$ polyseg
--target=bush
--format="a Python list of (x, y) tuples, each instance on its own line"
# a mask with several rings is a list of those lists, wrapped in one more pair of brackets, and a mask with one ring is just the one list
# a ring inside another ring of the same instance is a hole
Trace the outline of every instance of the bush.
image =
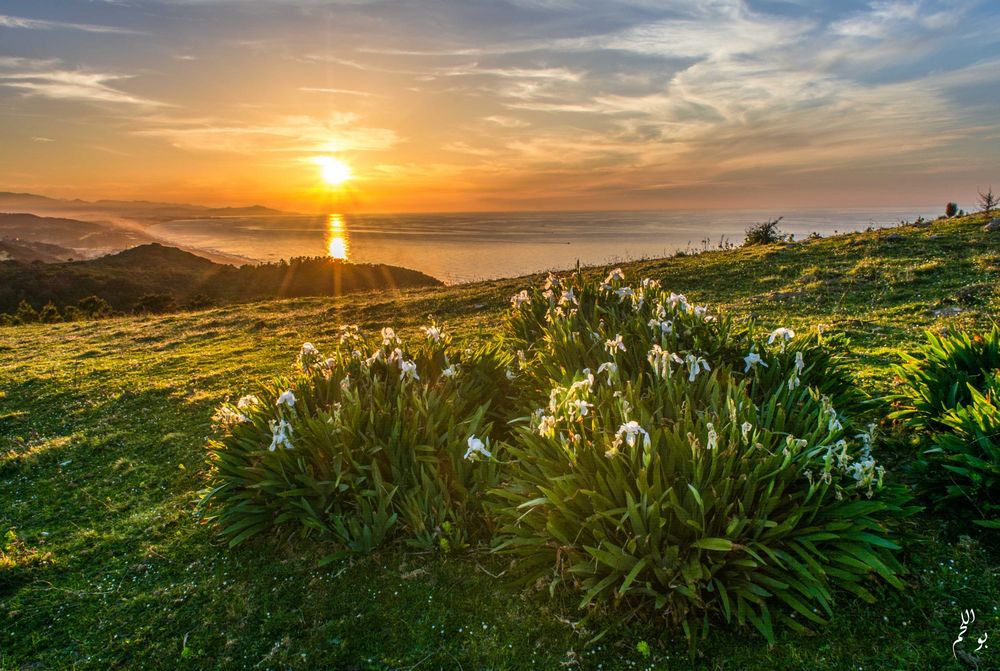
[(63, 321), (63, 319), (59, 312), (58, 308), (51, 302), (48, 302), (38, 314), (38, 321), (45, 323), (55, 323)]
[(892, 398), (898, 408), (889, 416), (900, 420), (906, 428), (916, 431), (922, 448), (913, 467), (922, 492), (941, 510), (950, 509), (966, 518), (974, 510), (973, 523), (990, 528), (1000, 528), (1000, 408), (997, 404), (1000, 391), (1000, 328), (996, 326), (984, 336), (955, 331), (946, 335), (927, 334), (928, 344), (914, 355), (906, 355), (904, 363), (896, 369), (901, 382), (901, 391)]
[(170, 311), (175, 308), (174, 298), (170, 294), (160, 293), (149, 293), (140, 297), (133, 307), (133, 311), (140, 314), (147, 313), (162, 313)]
[(957, 203), (949, 202), (946, 206), (945, 212), (945, 216), (949, 218), (953, 217), (957, 215), (959, 209)]
[(29, 304), (26, 300), (22, 300), (19, 305), (14, 315), (17, 320), (22, 324), (33, 323), (38, 321), (38, 314), (34, 307)]
[(300, 370), (289, 379), (268, 386), (259, 395), (221, 406), (214, 417), (222, 437), (209, 443), (210, 478), (201, 503), (207, 520), (215, 522), (232, 546), (266, 530), (283, 527), (331, 538), (347, 552), (369, 553), (391, 538), (400, 537), (420, 548), (456, 549), (489, 536), (489, 525), (482, 508), (486, 490), (497, 484), (497, 460), (489, 456), (498, 449), (490, 437), (490, 400), (496, 386), (483, 387), (483, 373), (502, 365), (490, 351), (455, 352), (436, 326), (430, 326), (426, 340), (404, 352), (391, 328), (376, 342), (361, 336), (355, 328), (344, 329), (340, 347), (331, 358), (324, 358), (309, 344), (304, 345), (299, 358)]
[(871, 455), (871, 429), (851, 438), (837, 402), (855, 408), (858, 396), (836, 359), (816, 338), (796, 339), (790, 329), (777, 329), (765, 338), (718, 317), (649, 281), (629, 288), (618, 270), (601, 283), (550, 278), (544, 290), (517, 294), (507, 324), (511, 339), (526, 353), (525, 375), (550, 392), (528, 422), (519, 426), (507, 452), (510, 463), (504, 486), (497, 491), (498, 549), (517, 558), (515, 573), (522, 583), (581, 591), (581, 607), (604, 602), (657, 611), (670, 623), (682, 626), (693, 647), (713, 619), (753, 625), (772, 642), (777, 622), (800, 631), (829, 617), (837, 588), (873, 600), (864, 582), (873, 573), (900, 587), (889, 522), (910, 513), (900, 488), (882, 485), (884, 472)]
[(745, 236), (744, 245), (763, 245), (776, 243), (785, 241), (788, 238), (778, 228), (779, 223), (784, 217), (778, 217), (777, 219), (751, 225), (745, 232)]
[(84, 316), (95, 319), (109, 317), (114, 314), (114, 308), (104, 299), (95, 295), (91, 295), (80, 300), (77, 304), (77, 308)]

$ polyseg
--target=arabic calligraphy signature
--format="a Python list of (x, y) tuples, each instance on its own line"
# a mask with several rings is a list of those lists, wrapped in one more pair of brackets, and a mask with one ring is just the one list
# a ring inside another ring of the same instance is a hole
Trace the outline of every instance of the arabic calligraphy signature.
[(975, 616), (974, 609), (970, 609), (962, 612), (961, 618), (962, 622), (959, 635), (953, 643), (953, 657), (957, 658), (956, 646), (965, 639), (963, 638), (967, 631), (969, 625), (975, 621)]

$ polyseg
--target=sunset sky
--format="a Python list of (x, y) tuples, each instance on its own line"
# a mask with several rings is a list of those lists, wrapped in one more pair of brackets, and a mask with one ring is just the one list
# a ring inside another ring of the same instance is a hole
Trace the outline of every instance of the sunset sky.
[(358, 210), (383, 211), (716, 207), (903, 206), (958, 200), (963, 207), (973, 207), (976, 188), (1000, 187), (1000, 2), (952, 0), (839, 2), (800, 0), (679, 2), (672, 0), (356, 1), (118, 0), (97, 1), (0, 0), (0, 191), (28, 191), (62, 197), (152, 199), (218, 204), (257, 203), (301, 211), (323, 208), (328, 195), (316, 159), (333, 156), (352, 167), (342, 197)]

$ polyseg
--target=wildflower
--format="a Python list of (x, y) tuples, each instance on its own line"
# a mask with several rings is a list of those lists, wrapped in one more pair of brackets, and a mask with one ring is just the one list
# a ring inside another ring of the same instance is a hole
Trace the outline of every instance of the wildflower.
[(398, 344), (402, 343), (391, 327), (385, 327), (381, 329), (381, 335), (383, 339), (383, 345), (389, 345), (393, 343)]
[(801, 374), (804, 370), (805, 367), (803, 353), (800, 351), (795, 353), (795, 360), (794, 367), (797, 375)]
[(688, 303), (686, 296), (682, 294), (676, 294), (672, 292), (671, 293), (668, 299), (668, 303), (673, 307), (679, 306), (686, 307)]
[(350, 388), (351, 381), (349, 373), (341, 379), (340, 383), (341, 392), (347, 392)]
[(426, 334), (428, 339), (436, 343), (441, 341), (443, 334), (440, 328), (433, 324), (430, 326), (421, 328)]
[(574, 294), (574, 289), (571, 287), (563, 292), (559, 300), (559, 305), (568, 304), (579, 304)]
[(556, 420), (555, 416), (542, 414), (539, 417), (539, 423), (537, 429), (539, 435), (543, 437), (554, 437), (556, 424)]
[(441, 375), (446, 378), (451, 378), (457, 375), (458, 370), (456, 364), (451, 364), (445, 368), (441, 371)]
[(751, 351), (744, 359), (746, 365), (744, 372), (749, 372), (750, 368), (754, 368), (758, 365), (761, 365), (765, 367), (769, 367), (767, 363), (763, 361), (761, 357), (755, 352)]
[(608, 284), (614, 281), (624, 281), (625, 276), (621, 268), (616, 268), (611, 270), (607, 277), (605, 278), (604, 283)]
[(509, 368), (505, 368), (505, 376), (507, 380), (514, 380), (515, 378), (515, 373)]
[(522, 304), (531, 304), (531, 299), (529, 294), (527, 290), (522, 290), (518, 293), (513, 295), (511, 299), (511, 303), (514, 308), (519, 308)]
[(545, 298), (551, 303), (554, 297), (554, 292), (550, 289), (546, 289), (542, 294), (544, 298)]
[(341, 334), (339, 340), (341, 344), (349, 341), (362, 340), (363, 338), (360, 333), (359, 327), (355, 325), (344, 325), (340, 327)]
[(279, 419), (278, 421), (272, 420), (269, 423), (272, 433), (272, 441), (268, 449), (273, 452), (277, 447), (282, 445), (287, 449), (294, 449), (290, 440), (290, 435), (293, 431), (291, 426), (285, 419)]
[(401, 357), (399, 362), (400, 372), (400, 378), (401, 380), (407, 377), (412, 380), (420, 380), (419, 376), (417, 373), (417, 367), (415, 362), (404, 360)]
[(698, 374), (703, 371), (710, 371), (710, 367), (707, 361), (702, 357), (697, 356), (693, 354), (687, 354), (684, 359), (684, 362), (687, 366), (689, 371), (688, 382), (694, 382)]
[(795, 332), (791, 329), (783, 327), (774, 330), (768, 337), (768, 344), (773, 344), (776, 340), (780, 339), (782, 351), (784, 350), (786, 343), (795, 337)]
[(616, 293), (620, 300), (624, 301), (627, 298), (634, 298), (635, 294), (634, 290), (630, 287), (622, 287), (618, 289), (617, 288)]
[(298, 362), (301, 368), (304, 370), (308, 369), (321, 355), (315, 346), (308, 342), (305, 342), (301, 347), (298, 357)]
[(793, 376), (789, 378), (787, 385), (788, 385), (788, 390), (791, 391), (800, 386), (800, 380), (798, 376), (793, 374)]
[(657, 280), (649, 278), (644, 278), (640, 281), (643, 288), (647, 288), (654, 289), (659, 288), (660, 282)]
[(561, 283), (558, 277), (553, 274), (550, 271), (547, 275), (546, 281), (544, 285), (544, 290), (550, 290), (554, 287), (559, 287)]
[(464, 456), (465, 459), (472, 461), (476, 460), (476, 455), (480, 454), (487, 458), (491, 458), (492, 455), (485, 445), (483, 441), (473, 435), (469, 437), (467, 442), (468, 448)]
[(753, 428), (753, 426), (750, 422), (746, 421), (741, 425), (741, 431), (743, 439), (747, 440), (749, 435)]
[(654, 344), (652, 348), (647, 355), (647, 359), (653, 368), (655, 373), (662, 378), (669, 377), (672, 372), (671, 363), (683, 364), (684, 360), (680, 358), (677, 354), (668, 352), (662, 349), (659, 344)]
[(621, 425), (616, 435), (620, 438), (624, 438), (625, 442), (631, 447), (634, 447), (639, 436), (643, 436), (643, 446), (647, 448), (650, 444), (650, 436), (634, 419)]
[(403, 353), (400, 348), (396, 348), (387, 356), (387, 362), (391, 364), (403, 360)]
[(239, 424), (250, 422), (249, 418), (245, 415), (238, 412), (228, 405), (220, 405), (215, 412), (212, 417), (213, 424), (222, 429), (228, 429)]
[(693, 314), (698, 317), (707, 319), (707, 307), (703, 306), (694, 306), (692, 309)]
[(618, 370), (617, 364), (613, 362), (606, 362), (599, 365), (597, 370), (597, 374), (599, 375), (607, 370), (608, 378), (607, 382), (610, 386), (612, 376), (616, 374)]
[(571, 416), (574, 412), (581, 418), (588, 414), (589, 409), (593, 407), (593, 404), (581, 399), (575, 399), (570, 401)]
[(287, 390), (278, 396), (276, 403), (277, 406), (284, 405), (290, 408), (293, 408), (296, 402), (296, 398), (292, 390)]
[(242, 397), (237, 401), (237, 408), (242, 409), (247, 409), (256, 406), (260, 404), (260, 400), (254, 395), (250, 394)]
[(718, 435), (716, 431), (713, 423), (709, 422), (706, 424), (708, 432), (707, 435), (707, 440), (706, 449), (713, 450), (717, 448), (718, 442)]
[(618, 333), (615, 338), (606, 340), (605, 345), (606, 349), (613, 355), (618, 351), (626, 351), (626, 346), (624, 345), (622, 336)]

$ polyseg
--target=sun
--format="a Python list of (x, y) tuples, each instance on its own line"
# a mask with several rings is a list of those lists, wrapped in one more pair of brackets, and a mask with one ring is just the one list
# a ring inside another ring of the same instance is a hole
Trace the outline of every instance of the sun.
[(320, 168), (320, 176), (326, 184), (333, 186), (338, 186), (350, 179), (352, 175), (352, 171), (349, 165), (340, 159), (328, 156), (316, 157), (315, 161)]

